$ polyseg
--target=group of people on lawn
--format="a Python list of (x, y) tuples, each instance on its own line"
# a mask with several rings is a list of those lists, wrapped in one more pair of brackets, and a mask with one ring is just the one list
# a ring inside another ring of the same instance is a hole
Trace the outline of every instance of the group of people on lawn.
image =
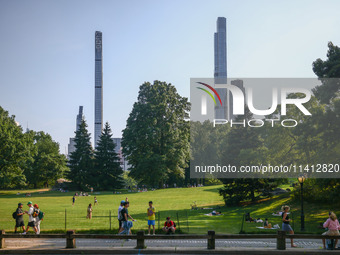
[[(13, 214), (13, 219), (14, 217), (16, 222), (15, 227), (15, 233), (17, 233), (18, 228), (22, 228), (23, 232), (22, 234), (26, 234), (31, 226), (36, 234), (40, 234), (40, 225), (44, 215), (45, 214), (40, 211), (38, 204), (33, 204), (30, 200), (27, 204), (28, 208), (28, 210), (24, 211), (23, 209), (23, 205), (22, 203), (18, 203), (18, 207), (14, 213)], [(27, 228), (25, 228), (24, 219), (23, 215), (27, 214), (29, 218), (28, 219), (28, 223)]]
[[(27, 203), (28, 208), (27, 212), (23, 210), (23, 204), (19, 202), (17, 210), (12, 214), (16, 221), (15, 230), (16, 234), (18, 228), (22, 228), (23, 234), (27, 233), (31, 226), (36, 234), (40, 234), (40, 224), (43, 219), (44, 214), (40, 210), (38, 204), (33, 204), (31, 201)], [(127, 197), (125, 200), (122, 200), (118, 209), (118, 215), (119, 229), (118, 234), (131, 234), (131, 229), (135, 220), (129, 213), (128, 210), (130, 204)], [(334, 212), (329, 212), (329, 217), (322, 227), (329, 229), (323, 235), (335, 236), (339, 236), (340, 225), (338, 220)], [(282, 207), (282, 230), (287, 232), (290, 234), (295, 234), (290, 224), (291, 220), (289, 214), (290, 207), (286, 205)], [(153, 231), (153, 235), (155, 235), (155, 228), (156, 210), (154, 206), (152, 201), (149, 201), (149, 205), (147, 209), (146, 208), (148, 219), (148, 236), (150, 234), (152, 226)], [(174, 234), (176, 230), (176, 224), (172, 221), (170, 217), (167, 217), (162, 229), (165, 233), (170, 234)], [(92, 207), (90, 203), (87, 212), (87, 217), (91, 220), (92, 212)], [(28, 223), (27, 228), (25, 228), (24, 219), (25, 214), (27, 213), (29, 222)], [(296, 246), (291, 238), (291, 246), (296, 248)], [(324, 248), (325, 248), (325, 239), (322, 239)], [(336, 246), (338, 240), (336, 238), (335, 245)]]
[[(128, 212), (129, 202), (127, 197), (126, 200), (122, 200), (120, 205), (118, 209), (118, 215), (119, 229), (118, 233), (121, 234), (131, 234), (131, 229), (135, 220), (131, 216)], [(149, 200), (149, 207), (147, 208), (148, 224), (148, 235), (150, 235), (151, 229), (152, 226), (153, 230), (153, 235), (155, 235), (155, 224), (156, 214), (155, 216), (156, 210), (154, 206), (153, 208), (153, 202)], [(176, 224), (169, 218), (171, 217), (167, 217), (163, 227), (162, 229), (165, 233), (170, 234), (174, 234), (176, 230)], [(130, 217), (131, 221), (128, 220)]]

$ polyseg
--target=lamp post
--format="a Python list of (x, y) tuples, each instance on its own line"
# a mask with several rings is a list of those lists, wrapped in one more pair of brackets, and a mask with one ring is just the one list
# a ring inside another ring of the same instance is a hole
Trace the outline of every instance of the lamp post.
[(306, 177), (305, 176), (301, 176), (299, 177), (298, 178), (298, 182), (300, 183), (301, 187), (300, 194), (301, 192), (301, 231), (304, 231), (305, 228), (304, 223), (304, 217), (305, 219), (304, 215), (303, 202), (303, 184), (306, 179)]

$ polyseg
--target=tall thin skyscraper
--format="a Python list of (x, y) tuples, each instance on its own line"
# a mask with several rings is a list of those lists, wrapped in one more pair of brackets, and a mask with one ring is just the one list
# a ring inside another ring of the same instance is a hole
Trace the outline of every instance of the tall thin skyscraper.
[(103, 74), (103, 70), (102, 59), (103, 61), (102, 52), (102, 32), (96, 30), (95, 35), (95, 113), (94, 124), (95, 128), (94, 133), (94, 147), (97, 147), (97, 144), (103, 128)]
[[(84, 117), (83, 116), (83, 106), (79, 106), (79, 112), (76, 119), (76, 131), (80, 130), (79, 129), (80, 124)], [(75, 142), (75, 138), (71, 138), (69, 139), (68, 150), (68, 158), (70, 158), (71, 153), (75, 151), (75, 147), (76, 143)]]
[[(218, 17), (217, 22), (217, 31), (214, 35), (214, 74), (215, 84), (227, 84), (227, 62), (226, 39), (226, 18), (222, 17)], [(215, 107), (215, 119), (229, 119), (229, 115), (228, 113), (229, 107), (228, 93), (227, 89), (223, 88), (216, 88), (216, 90), (220, 96), (222, 102), (222, 106), (218, 104)]]
[(83, 106), (79, 106), (79, 112), (76, 119), (76, 131), (80, 130), (79, 129), (79, 125), (80, 127), (81, 122), (83, 119)]

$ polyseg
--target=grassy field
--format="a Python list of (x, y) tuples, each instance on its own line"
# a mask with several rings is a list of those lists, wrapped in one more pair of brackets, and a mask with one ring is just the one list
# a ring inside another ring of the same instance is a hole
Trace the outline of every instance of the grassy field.
[[(74, 206), (72, 206), (72, 193), (51, 192), (46, 190), (24, 191), (18, 191), (22, 194), (30, 191), (33, 197), (24, 197), (24, 195), (16, 195), (17, 191), (0, 191), (0, 212), (2, 216), (0, 220), (0, 228), (10, 232), (14, 230), (15, 221), (11, 215), (19, 202), (23, 203), (26, 210), (28, 200), (38, 204), (45, 214), (45, 218), (42, 224), (42, 232), (65, 232), (65, 209), (66, 211), (66, 229), (74, 229), (78, 231), (95, 231), (116, 233), (118, 225), (117, 218), (117, 210), (120, 201), (128, 197), (130, 202), (130, 214), (137, 220), (134, 224), (134, 230), (147, 229), (147, 219), (146, 210), (149, 200), (152, 200), (157, 211), (156, 227), (164, 225), (165, 217), (171, 216), (183, 233), (205, 233), (209, 230), (214, 230), (218, 233), (240, 233), (244, 212), (250, 212), (252, 217), (264, 219), (268, 217), (269, 223), (281, 225), (281, 218), (272, 216), (273, 212), (279, 211), (282, 205), (289, 204), (292, 208), (292, 215), (294, 219), (293, 227), (298, 233), (300, 224), (300, 201), (292, 202), (288, 193), (255, 203), (236, 207), (223, 207), (224, 203), (217, 190), (223, 186), (208, 186), (196, 188), (180, 188), (164, 189), (139, 193), (131, 193), (113, 194), (109, 192), (100, 192), (87, 197), (78, 197)], [(340, 207), (330, 208), (326, 205), (305, 203), (306, 232), (321, 233), (323, 230), (317, 228), (318, 223), (326, 221), (329, 208), (338, 212)], [(255, 227), (262, 223), (244, 223), (243, 230), (249, 233), (268, 233), (273, 230), (260, 230)], [(100, 205), (94, 207), (92, 220), (86, 219), (86, 209), (89, 203), (93, 203), (95, 194)], [(195, 201), (199, 208), (212, 208), (222, 212), (224, 216), (204, 216), (214, 209), (205, 209), (191, 210), (191, 204)], [(24, 215), (25, 224), (27, 224), (28, 216)], [(111, 232), (110, 225), (110, 213), (111, 214)]]

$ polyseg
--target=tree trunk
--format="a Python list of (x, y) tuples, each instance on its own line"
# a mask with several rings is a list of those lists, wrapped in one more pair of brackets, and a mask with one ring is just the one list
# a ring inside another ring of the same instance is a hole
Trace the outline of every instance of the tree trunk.
[(251, 201), (254, 202), (255, 201), (255, 197), (254, 190), (252, 190), (251, 193)]

